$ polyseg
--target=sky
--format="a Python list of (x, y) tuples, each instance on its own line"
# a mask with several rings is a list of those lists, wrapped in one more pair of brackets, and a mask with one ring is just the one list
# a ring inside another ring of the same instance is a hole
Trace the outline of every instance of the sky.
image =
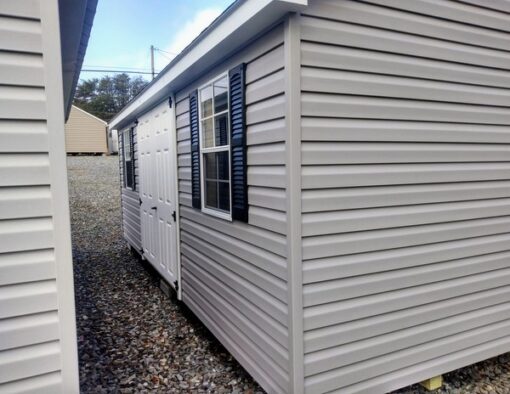
[[(165, 52), (155, 51), (155, 70), (160, 71), (177, 54), (183, 49), (226, 8), (231, 4), (234, 0), (99, 0), (89, 42), (83, 64), (82, 70), (93, 69), (135, 69), (145, 71), (150, 71), (150, 45), (154, 46)], [(81, 71), (80, 79), (99, 78), (103, 73)], [(143, 75), (148, 80), (152, 79), (150, 75)]]

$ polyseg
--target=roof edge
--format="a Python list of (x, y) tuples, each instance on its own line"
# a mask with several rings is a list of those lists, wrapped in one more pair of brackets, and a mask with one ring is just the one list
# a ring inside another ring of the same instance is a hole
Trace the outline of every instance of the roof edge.
[(105, 121), (86, 111), (73, 104), (72, 103), (71, 108), (74, 108), (82, 112), (98, 121), (102, 123), (106, 126), (109, 124)]
[(58, 0), (61, 43), (62, 70), (63, 78), (63, 90), (65, 119), (68, 118), (86, 51), (95, 14), (98, 0)]

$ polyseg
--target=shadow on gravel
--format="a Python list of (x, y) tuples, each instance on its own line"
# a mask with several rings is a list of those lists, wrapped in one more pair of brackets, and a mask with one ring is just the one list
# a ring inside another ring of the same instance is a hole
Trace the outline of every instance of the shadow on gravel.
[(118, 157), (77, 156), (68, 158), (77, 325), (81, 391), (85, 393), (184, 392), (262, 392), (262, 390), (193, 314), (184, 305), (166, 297), (159, 288), (159, 280), (152, 269), (131, 253), (122, 237), (119, 192)]

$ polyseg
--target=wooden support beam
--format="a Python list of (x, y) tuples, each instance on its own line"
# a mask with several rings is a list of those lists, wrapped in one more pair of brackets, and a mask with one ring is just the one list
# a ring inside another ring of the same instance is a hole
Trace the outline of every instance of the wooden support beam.
[(423, 386), (423, 387), (429, 391), (431, 391), (435, 390), (439, 388), (443, 385), (443, 380), (442, 375), (439, 375), (425, 380), (419, 383)]

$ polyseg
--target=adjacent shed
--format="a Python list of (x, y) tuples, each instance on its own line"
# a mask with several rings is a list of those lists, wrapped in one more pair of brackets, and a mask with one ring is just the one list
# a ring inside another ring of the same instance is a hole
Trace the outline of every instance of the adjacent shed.
[(96, 0), (18, 0), (14, 1), (0, 1), (0, 393), (79, 393), (70, 227), (69, 218), (64, 127), (65, 115), (69, 111), (71, 99), (81, 66), (96, 6)]
[(76, 106), (72, 105), (69, 117), (65, 125), (65, 141), (67, 153), (72, 153), (105, 154), (109, 153), (108, 145), (107, 124), (106, 122), (83, 110)]
[(267, 391), (278, 393), (384, 393), (510, 350), (510, 7), (507, 2), (420, 0), (410, 2), (383, 0), (237, 0), (110, 123), (121, 132), (120, 160), (123, 188), (123, 222), (125, 238), (175, 289), (183, 301)]

